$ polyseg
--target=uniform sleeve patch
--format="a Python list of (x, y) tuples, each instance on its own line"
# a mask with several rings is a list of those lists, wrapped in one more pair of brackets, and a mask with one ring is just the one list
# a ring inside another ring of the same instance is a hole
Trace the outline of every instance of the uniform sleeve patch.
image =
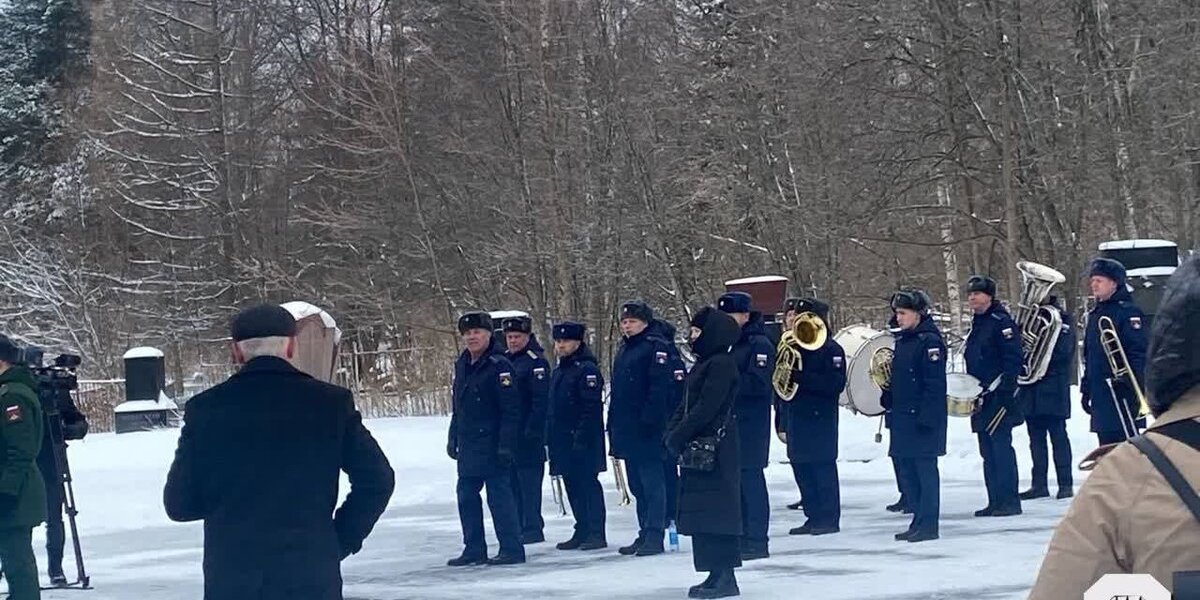
[(501, 386), (506, 387), (510, 387), (512, 384), (512, 376), (510, 372), (501, 372), (499, 375), (499, 379)]
[(673, 376), (676, 381), (683, 381), (685, 378), (685, 370), (679, 369), (674, 371)]
[(537, 380), (544, 380), (546, 375), (546, 369), (539, 367), (533, 369), (533, 374)]
[(1065, 333), (1069, 333), (1071, 329), (1069, 324), (1063, 324), (1061, 328), (1062, 332)]
[(840, 369), (843, 365), (843, 357), (835, 355), (832, 360), (834, 367)]
[(755, 359), (756, 359), (756, 363), (759, 368), (764, 368), (767, 366), (768, 356), (767, 354), (756, 354)]
[(23, 421), (23, 413), (20, 405), (13, 405), (7, 407), (5, 410), (5, 420), (9, 423), (15, 423)]
[(655, 359), (656, 363), (661, 364), (666, 364), (668, 357), (668, 353), (664, 351), (657, 351), (655, 354)]
[(927, 355), (930, 362), (937, 362), (940, 360), (941, 354), (940, 348), (928, 348), (927, 351)]
[(1005, 339), (1012, 339), (1014, 334), (1014, 330), (1011, 326), (1003, 329), (1001, 333)]
[(598, 384), (598, 376), (593, 374), (587, 374), (585, 377), (585, 383), (586, 387), (591, 388), (596, 388)]
[(1130, 324), (1133, 329), (1142, 329), (1142, 322), (1141, 317), (1136, 316), (1132, 316), (1130, 319)]

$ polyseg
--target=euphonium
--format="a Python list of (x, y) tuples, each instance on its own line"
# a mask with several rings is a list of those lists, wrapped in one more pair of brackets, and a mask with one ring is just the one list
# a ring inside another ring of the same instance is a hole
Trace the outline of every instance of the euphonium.
[(1016, 265), (1022, 277), (1022, 295), (1015, 308), (1015, 319), (1020, 328), (1023, 361), (1022, 370), (1018, 377), (1018, 384), (1025, 385), (1037, 382), (1045, 376), (1058, 338), (1061, 332), (1062, 318), (1058, 310), (1042, 305), (1053, 286), (1066, 280), (1059, 271), (1047, 266), (1027, 261), (1021, 261)]
[(785, 401), (792, 401), (799, 387), (792, 380), (792, 371), (801, 371), (803, 366), (800, 350), (815, 351), (824, 345), (828, 336), (827, 326), (817, 314), (810, 311), (797, 314), (790, 328), (783, 333), (776, 350), (777, 358), (772, 378), (772, 384), (777, 394)]

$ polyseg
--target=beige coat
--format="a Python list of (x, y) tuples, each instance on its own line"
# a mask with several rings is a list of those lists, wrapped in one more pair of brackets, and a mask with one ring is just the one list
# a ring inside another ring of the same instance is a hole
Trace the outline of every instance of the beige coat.
[[(1172, 588), (1172, 573), (1179, 571), (1200, 570), (1200, 524), (1149, 460), (1131, 444), (1121, 444), (1103, 458), (1083, 486), (1053, 536), (1029, 600), (1078, 600), (1102, 575), (1112, 573), (1149, 573), (1168, 589)], [(1194, 488), (1200, 487), (1200, 453), (1182, 443), (1162, 435), (1149, 435), (1151, 439), (1176, 466)], [(1161, 415), (1150, 429), (1176, 421), (1200, 418), (1200, 387), (1195, 387), (1179, 399), (1170, 410)]]

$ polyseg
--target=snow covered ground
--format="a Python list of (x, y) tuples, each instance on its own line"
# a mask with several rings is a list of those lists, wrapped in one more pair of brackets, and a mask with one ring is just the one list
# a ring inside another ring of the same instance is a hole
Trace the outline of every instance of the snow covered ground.
[[(784, 507), (798, 497), (783, 447), (776, 441), (767, 473), (772, 502), (771, 559), (751, 562), (738, 573), (745, 598), (898, 599), (934, 598), (1023, 599), (1034, 578), (1053, 528), (1068, 506), (1067, 501), (1043, 500), (1026, 502), (1024, 516), (978, 519), (971, 513), (987, 503), (975, 439), (966, 419), (952, 419), (949, 455), (942, 460), (942, 539), (917, 545), (894, 541), (891, 535), (905, 529), (909, 518), (883, 511), (897, 496), (886, 445), (873, 442), (878, 420), (843, 412), (841, 424), (842, 533), (823, 537), (788, 537), (787, 530), (802, 523), (802, 514)], [(557, 598), (682, 598), (699, 577), (693, 572), (688, 538), (682, 537), (680, 553), (645, 558), (619, 557), (615, 548), (634, 539), (636, 518), (632, 507), (619, 507), (611, 472), (601, 476), (607, 491), (609, 550), (588, 553), (555, 551), (552, 544), (570, 537), (572, 519), (558, 516), (547, 485), (543, 510), (547, 521), (547, 543), (530, 546), (527, 565), (449, 569), (444, 563), (462, 549), (454, 497), (454, 464), (443, 454), (447, 418), (402, 418), (369, 421), (397, 472), (397, 489), (389, 508), (361, 553), (343, 563), (347, 599), (374, 600), (522, 597)], [(95, 589), (85, 594), (94, 600), (199, 599), (202, 594), (200, 525), (170, 523), (161, 507), (161, 491), (179, 432), (168, 430), (144, 433), (94, 435), (70, 448), (86, 564)], [(1076, 461), (1095, 446), (1083, 415), (1069, 421)], [(1024, 489), (1028, 484), (1029, 459), (1024, 427), (1015, 435)], [(44, 598), (79, 597), (76, 591), (48, 591)], [(35, 533), (40, 567), (45, 566), (41, 530)], [(490, 552), (497, 550), (489, 521)], [(68, 549), (67, 573), (75, 573)]]

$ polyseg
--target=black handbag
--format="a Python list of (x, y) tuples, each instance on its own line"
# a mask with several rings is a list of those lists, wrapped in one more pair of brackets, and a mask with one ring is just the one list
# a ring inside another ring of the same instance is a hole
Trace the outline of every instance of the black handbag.
[(714, 435), (708, 435), (697, 437), (686, 444), (678, 457), (678, 463), (682, 469), (704, 472), (711, 472), (716, 469), (717, 455), (720, 443), (725, 437), (729, 421), (732, 416), (733, 404), (731, 403), (720, 426)]

